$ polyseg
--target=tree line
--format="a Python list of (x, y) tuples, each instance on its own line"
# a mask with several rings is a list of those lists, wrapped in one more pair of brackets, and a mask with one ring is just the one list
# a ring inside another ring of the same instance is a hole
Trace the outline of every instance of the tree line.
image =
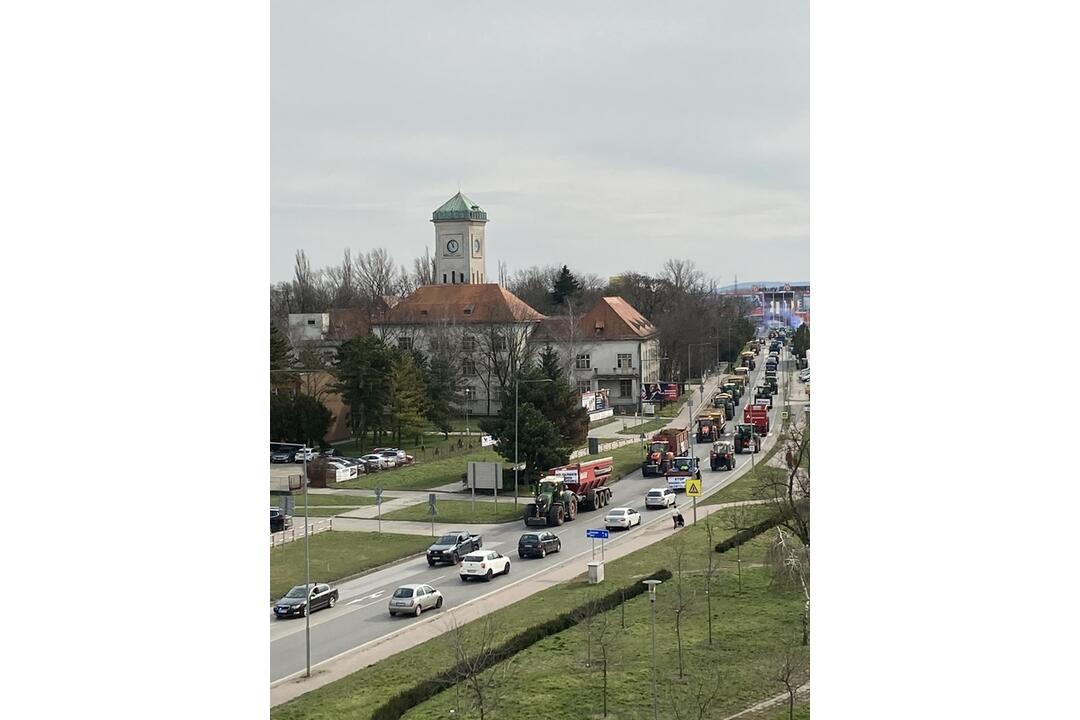
[[(508, 274), (500, 264), (500, 279), (506, 288), (539, 312), (549, 316), (580, 317), (602, 296), (622, 297), (658, 328), (663, 381), (699, 376), (703, 368), (734, 361), (747, 340), (754, 336), (754, 326), (745, 316), (749, 307), (739, 298), (718, 293), (719, 282), (697, 267), (693, 260), (668, 259), (651, 274), (628, 271), (606, 279), (591, 273), (575, 273), (566, 265), (536, 265)], [(434, 258), (428, 253), (412, 260), (411, 269), (397, 264), (387, 250), (379, 248), (354, 256), (346, 249), (341, 263), (315, 271), (303, 251), (297, 251), (293, 279), (270, 285), (270, 321), (285, 331), (289, 313), (327, 312), (332, 308), (359, 308), (374, 319), (386, 296), (403, 297), (434, 280)]]

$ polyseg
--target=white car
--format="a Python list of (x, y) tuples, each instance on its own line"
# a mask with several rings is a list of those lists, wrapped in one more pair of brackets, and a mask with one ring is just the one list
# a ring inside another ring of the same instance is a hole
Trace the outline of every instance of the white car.
[(647, 491), (645, 499), (646, 508), (664, 508), (676, 506), (676, 494), (673, 489), (669, 488), (653, 488)]
[(429, 585), (410, 584), (401, 586), (395, 590), (389, 602), (389, 615), (394, 616), (401, 614), (410, 614), (418, 617), (425, 609), (436, 608), (441, 608), (444, 600), (442, 594)]
[(388, 458), (378, 454), (366, 454), (360, 459), (368, 463), (376, 463), (381, 468), (393, 467)]
[(399, 463), (397, 451), (391, 450), (383, 450), (377, 454), (385, 461), (385, 467), (391, 468), (396, 467)]
[(486, 581), (490, 581), (495, 574), (505, 575), (510, 573), (511, 566), (510, 559), (495, 551), (488, 550), (471, 553), (465, 556), (461, 564), (459, 572), (462, 582), (467, 581), (471, 578), (482, 578)]
[(298, 448), (295, 453), (294, 462), (301, 463), (305, 461), (305, 459), (309, 462), (313, 461), (317, 454), (313, 448)]
[(388, 453), (394, 453), (394, 457), (398, 462), (398, 464), (402, 464), (406, 460), (407, 456), (406, 451), (396, 448), (376, 448), (371, 452), (388, 456)]
[(629, 529), (635, 525), (641, 525), (641, 516), (639, 512), (632, 508), (615, 508), (608, 511), (604, 519), (605, 526), (608, 530), (618, 528)]

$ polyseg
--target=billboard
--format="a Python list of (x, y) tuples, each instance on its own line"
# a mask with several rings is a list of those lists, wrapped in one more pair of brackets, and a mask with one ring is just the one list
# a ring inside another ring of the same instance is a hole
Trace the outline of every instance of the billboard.
[(581, 398), (581, 404), (590, 414), (596, 412), (605, 410), (610, 407), (608, 389), (604, 388), (596, 391), (587, 391), (582, 393)]
[(679, 387), (678, 383), (670, 382), (663, 382), (661, 383), (646, 383), (642, 385), (641, 400), (649, 402), (665, 402), (676, 401), (679, 396)]

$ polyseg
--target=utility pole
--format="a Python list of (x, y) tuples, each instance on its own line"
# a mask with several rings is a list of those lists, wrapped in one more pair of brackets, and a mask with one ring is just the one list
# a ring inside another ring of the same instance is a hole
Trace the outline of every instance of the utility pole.
[(658, 580), (646, 580), (642, 582), (647, 585), (649, 590), (651, 613), (652, 635), (652, 688), (653, 710), (654, 720), (659, 720), (658, 709), (658, 702), (656, 678), (657, 671), (656, 650), (656, 614), (655, 610), (656, 586), (662, 583)]

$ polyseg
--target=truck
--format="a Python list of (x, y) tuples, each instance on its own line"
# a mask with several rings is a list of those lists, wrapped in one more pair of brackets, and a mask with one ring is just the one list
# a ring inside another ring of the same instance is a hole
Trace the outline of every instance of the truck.
[(755, 388), (754, 397), (755, 404), (759, 404), (759, 401), (764, 401), (769, 409), (772, 409), (773, 405), (772, 399), (773, 395), (771, 388), (765, 385), (760, 385)]
[(646, 457), (642, 464), (642, 472), (644, 477), (663, 475), (671, 466), (672, 459), (685, 453), (689, 448), (689, 428), (665, 428), (656, 433), (648, 443)]
[(744, 450), (754, 453), (760, 452), (761, 446), (761, 437), (756, 433), (752, 424), (741, 423), (736, 425), (733, 436), (734, 452), (740, 455)]
[(686, 456), (673, 459), (672, 468), (665, 472), (665, 476), (669, 488), (676, 492), (685, 491), (687, 479), (694, 478), (700, 480), (701, 476), (699, 461), (697, 457)]
[(700, 414), (697, 420), (697, 424), (696, 439), (698, 443), (713, 442), (726, 430), (726, 418), (724, 410), (708, 410)]
[(747, 404), (744, 408), (744, 414), (743, 421), (753, 425), (756, 433), (763, 436), (768, 434), (769, 428), (768, 408), (762, 405), (752, 404)]
[(534, 501), (526, 505), (523, 519), (527, 527), (536, 525), (557, 526), (575, 519), (580, 509), (595, 510), (610, 503), (613, 493), (606, 485), (612, 475), (613, 457), (600, 459), (553, 468), (539, 481)]
[(740, 357), (742, 366), (747, 368), (752, 371), (756, 368), (755, 353), (751, 350), (746, 350), (741, 353)]
[(427, 561), (430, 566), (434, 566), (438, 563), (449, 563), (456, 566), (466, 554), (482, 548), (482, 537), (478, 535), (473, 535), (461, 530), (457, 530), (443, 535), (427, 549)]
[(740, 379), (745, 383), (743, 384), (748, 384), (749, 378), (749, 368), (745, 367), (736, 367), (734, 371), (736, 380)]

